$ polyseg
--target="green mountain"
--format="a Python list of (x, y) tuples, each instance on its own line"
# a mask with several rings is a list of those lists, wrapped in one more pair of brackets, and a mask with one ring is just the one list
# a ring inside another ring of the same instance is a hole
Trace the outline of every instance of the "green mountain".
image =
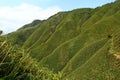
[(56, 73), (61, 72), (63, 77), (61, 78), (63, 79), (67, 78), (69, 80), (120, 80), (120, 41), (120, 32), (119, 34), (120, 28), (120, 1), (116, 0), (115, 2), (109, 3), (99, 7), (93, 9), (89, 8), (76, 9), (71, 11), (65, 12), (60, 12), (52, 16), (48, 19), (43, 21), (36, 21), (25, 26), (19, 29), (15, 32), (11, 33), (7, 35), (8, 40), (10, 41), (12, 40), (14, 44), (17, 44), (28, 50), (29, 53), (30, 51), (30, 56), (33, 58), (37, 59), (38, 62), (40, 66), (48, 67), (48, 68)]
[(34, 31), (35, 30), (37, 29), (37, 25), (40, 25), (43, 21), (38, 20), (34, 20), (32, 23), (28, 24), (25, 25), (16, 31), (11, 33), (7, 34), (7, 38), (9, 42), (10, 42), (14, 45), (17, 45), (22, 46), (23, 44)]

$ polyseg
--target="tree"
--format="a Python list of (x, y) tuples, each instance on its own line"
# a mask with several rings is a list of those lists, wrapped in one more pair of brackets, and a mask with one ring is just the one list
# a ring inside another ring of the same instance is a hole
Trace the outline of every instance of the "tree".
[(3, 32), (2, 29), (1, 31), (0, 29), (0, 36)]

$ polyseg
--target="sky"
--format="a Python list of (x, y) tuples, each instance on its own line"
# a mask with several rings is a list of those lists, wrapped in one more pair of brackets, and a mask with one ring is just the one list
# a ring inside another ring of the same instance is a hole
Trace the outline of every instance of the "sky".
[(38, 19), (42, 20), (47, 19), (51, 16), (61, 11), (67, 11), (72, 10), (78, 8), (94, 8), (110, 2), (114, 2), (116, 0), (0, 0), (0, 30), (3, 30), (4, 34), (9, 33), (16, 30), (24, 25), (29, 23), (36, 19)]

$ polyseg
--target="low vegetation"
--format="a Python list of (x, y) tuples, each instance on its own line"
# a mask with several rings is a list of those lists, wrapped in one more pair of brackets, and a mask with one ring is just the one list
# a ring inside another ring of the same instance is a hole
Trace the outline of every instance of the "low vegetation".
[(3, 80), (60, 80), (61, 78), (61, 73), (56, 74), (51, 71), (47, 68), (38, 66), (38, 64), (35, 59), (33, 59), (22, 49), (13, 47), (11, 44), (7, 43), (7, 41), (2, 37), (0, 37), (0, 79)]

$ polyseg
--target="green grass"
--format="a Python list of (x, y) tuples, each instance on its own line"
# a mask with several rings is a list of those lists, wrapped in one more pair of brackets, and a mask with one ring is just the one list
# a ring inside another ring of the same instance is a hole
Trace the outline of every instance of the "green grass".
[(120, 78), (119, 70), (120, 68), (120, 60), (115, 57), (113, 53), (113, 52), (118, 54), (119, 52), (119, 34), (115, 36), (116, 33), (119, 33), (120, 27), (120, 9), (119, 4), (120, 6), (120, 1), (118, 0), (117, 1), (110, 3), (104, 5), (93, 9), (88, 8), (76, 9), (71, 11), (61, 12), (58, 13), (46, 20), (42, 21), (35, 26), (32, 24), (23, 27), (14, 33), (12, 33), (13, 35), (7, 38), (12, 40), (14, 44), (23, 45), (22, 48), (24, 48), (29, 51), (29, 56), (37, 60), (38, 64), (38, 65), (42, 66), (47, 67), (55, 73), (62, 72), (64, 77), (62, 78), (67, 78), (71, 80), (119, 80)]
[(38, 22), (34, 21), (32, 23), (25, 25), (16, 31), (8, 34), (6, 36), (8, 41), (14, 45), (17, 45), (21, 47), (21, 45), (22, 47), (24, 43), (29, 37), (37, 28), (37, 25), (39, 25), (43, 22), (36, 21)]
[[(118, 69), (120, 68), (119, 63), (120, 60), (116, 60), (114, 56), (109, 54), (108, 50), (110, 45), (110, 41), (109, 41), (100, 49), (88, 60), (87, 61), (87, 62), (75, 70), (71, 74), (67, 76), (68, 79), (73, 80), (80, 80), (78, 79), (85, 80), (118, 80), (120, 79), (120, 75), (119, 73), (120, 71)], [(78, 74), (80, 75), (77, 75)]]
[(61, 69), (65, 67), (65, 66), (68, 62), (75, 54), (79, 49), (83, 48), (84, 45), (86, 41), (87, 35), (82, 36), (84, 35), (80, 36), (74, 38), (70, 40), (65, 42), (59, 46), (49, 55), (41, 60), (40, 63), (41, 65), (45, 65), (46, 66), (50, 69), (56, 71), (56, 72), (61, 70)]
[(89, 60), (91, 57), (92, 56), (97, 52), (95, 51), (97, 51), (105, 44), (107, 40), (105, 39), (103, 39), (92, 43), (87, 46), (83, 47), (85, 48), (79, 49), (81, 50), (77, 52), (75, 56), (74, 54), (74, 56), (67, 64), (63, 69), (62, 71), (64, 74), (68, 74), (75, 70), (77, 68), (83, 65), (84, 63), (85, 65), (85, 62)]
[(16, 47), (12, 46), (9, 44), (7, 42), (3, 37), (0, 37), (0, 56), (1, 54), (0, 59), (0, 79), (5, 80), (59, 80), (61, 79), (61, 75), (60, 73), (56, 74), (55, 74), (47, 68), (38, 66), (38, 62), (34, 59), (31, 58), (24, 50), (19, 48), (14, 48)]
[[(54, 33), (52, 33), (50, 32), (43, 36), (43, 34), (39, 37), (38, 36), (38, 40), (36, 37), (37, 40), (32, 47), (31, 50), (32, 53), (31, 56), (35, 57), (39, 60), (40, 60), (44, 57), (48, 56), (56, 47), (69, 40), (70, 39), (71, 39), (79, 35), (80, 31), (80, 26), (81, 24), (82, 26), (83, 22), (80, 24), (79, 25), (79, 21), (82, 21), (83, 18), (82, 18), (76, 19), (77, 18), (78, 18), (79, 15), (80, 17), (84, 16), (82, 17), (86, 16), (86, 13), (87, 15), (90, 9), (81, 9), (79, 10), (83, 10), (85, 11), (80, 11), (78, 10), (80, 9), (76, 10), (68, 14), (63, 21), (64, 22), (60, 22), (59, 25), (56, 26), (57, 29), (56, 29)], [(38, 31), (38, 29), (34, 34), (33, 33), (31, 37), (30, 35), (30, 38), (34, 39), (34, 37), (38, 34), (39, 36)], [(46, 38), (46, 37), (50, 35), (51, 34), (50, 38), (49, 36), (47, 40), (48, 41), (42, 42), (40, 41)], [(42, 31), (44, 31), (43, 33), (46, 33), (47, 31), (46, 29), (50, 30), (48, 29), (53, 26), (48, 26), (50, 27), (46, 26), (49, 28), (46, 28)], [(86, 17), (83, 19), (88, 19), (88, 17)], [(76, 13), (77, 13), (77, 15), (73, 15)], [(78, 21), (77, 23), (76, 25), (76, 21)], [(47, 23), (46, 21), (46, 25), (48, 25)], [(78, 14), (81, 13), (80, 15)], [(45, 25), (44, 27), (46, 27)], [(41, 30), (40, 28), (39, 30)], [(31, 40), (33, 41), (35, 40)], [(74, 16), (71, 16), (72, 15)], [(49, 20), (48, 21), (49, 23)]]

